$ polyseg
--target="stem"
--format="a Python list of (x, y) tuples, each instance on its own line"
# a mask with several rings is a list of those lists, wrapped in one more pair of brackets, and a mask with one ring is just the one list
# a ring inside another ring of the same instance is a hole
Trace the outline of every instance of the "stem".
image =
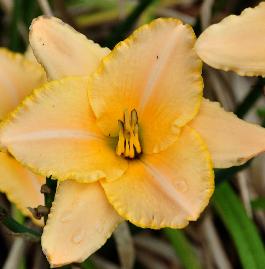
[[(54, 179), (53, 180), (51, 176), (50, 177), (46, 177), (46, 184), (50, 191), (49, 193), (44, 193), (45, 201), (45, 205), (49, 210), (52, 206), (52, 204), (54, 200), (57, 186), (57, 180)], [(45, 224), (46, 224), (48, 216), (47, 214), (45, 217), (44, 215), (44, 220)]]
[[(22, 260), (23, 262), (23, 258), (26, 246), (26, 241), (23, 239), (25, 238), (16, 238), (13, 243), (11, 247), (10, 251), (4, 265), (3, 264), (3, 269), (8, 269), (21, 268), (21, 262)], [(26, 268), (24, 267), (22, 267), (22, 268)]]
[(43, 13), (44, 14), (48, 16), (53, 16), (53, 13), (51, 9), (48, 1), (46, 0), (38, 0), (39, 5)]
[(41, 233), (40, 232), (27, 227), (21, 224), (15, 220), (10, 216), (9, 216), (7, 212), (4, 208), (0, 207), (0, 222), (2, 223), (11, 231), (18, 234), (23, 234), (29, 236), (33, 239), (35, 240), (39, 240), (41, 235)]

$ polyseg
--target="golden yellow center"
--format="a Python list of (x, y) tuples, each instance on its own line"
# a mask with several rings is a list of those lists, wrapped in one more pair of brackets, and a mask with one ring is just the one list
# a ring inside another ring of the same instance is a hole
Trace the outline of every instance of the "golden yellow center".
[(124, 119), (123, 121), (119, 120), (118, 122), (119, 128), (119, 138), (118, 143), (116, 148), (116, 152), (119, 156), (123, 156), (127, 158), (136, 158), (134, 157), (141, 153), (141, 146), (139, 140), (139, 131), (138, 118), (136, 110), (132, 110), (130, 114), (129, 113), (127, 109), (124, 114)]

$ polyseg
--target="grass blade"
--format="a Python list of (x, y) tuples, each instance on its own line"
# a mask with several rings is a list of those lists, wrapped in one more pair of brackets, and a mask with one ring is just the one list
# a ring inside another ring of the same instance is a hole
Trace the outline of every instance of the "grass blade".
[(175, 249), (176, 253), (179, 258), (185, 269), (200, 269), (202, 268), (199, 261), (194, 252), (194, 250), (183, 232), (184, 231), (166, 228), (164, 231), (165, 234)]
[(254, 210), (265, 210), (265, 197), (258, 197), (260, 198), (256, 198), (256, 199), (251, 201), (251, 205)]
[(222, 220), (230, 234), (234, 242), (240, 258), (243, 268), (248, 269), (260, 269), (265, 268), (265, 256), (264, 247), (255, 225), (251, 220), (246, 214), (245, 209), (230, 185), (226, 181), (225, 183), (220, 184), (216, 190), (212, 201), (216, 211)]

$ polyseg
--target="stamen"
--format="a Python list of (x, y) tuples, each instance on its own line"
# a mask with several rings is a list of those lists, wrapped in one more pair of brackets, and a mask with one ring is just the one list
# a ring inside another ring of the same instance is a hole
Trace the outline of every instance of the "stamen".
[(130, 147), (129, 142), (130, 138), (127, 136), (126, 135), (125, 142), (125, 154), (124, 152), (125, 157), (130, 157)]
[(139, 140), (139, 132), (138, 117), (137, 113), (135, 109), (133, 109), (129, 115), (129, 113), (127, 109), (124, 113), (124, 122), (120, 121), (121, 120), (118, 121), (119, 129), (119, 138), (116, 150), (117, 155), (121, 156), (122, 155), (127, 158), (135, 158), (136, 154), (140, 154), (141, 152), (141, 146)]
[(138, 117), (137, 113), (135, 109), (134, 108), (131, 112), (131, 122), (133, 128), (138, 122)]
[(134, 130), (134, 145), (137, 153), (140, 154), (141, 152), (141, 147), (140, 145), (138, 133), (139, 133), (139, 126), (140, 125), (136, 124)]
[(124, 113), (124, 126), (126, 131), (129, 132), (130, 130), (131, 125), (130, 127), (131, 124), (130, 123), (130, 118), (128, 110), (127, 109)]
[(116, 148), (116, 153), (120, 156), (123, 152), (124, 154), (125, 149), (124, 144), (125, 144), (124, 131), (124, 126), (122, 121), (118, 120), (119, 130), (119, 137), (118, 144)]

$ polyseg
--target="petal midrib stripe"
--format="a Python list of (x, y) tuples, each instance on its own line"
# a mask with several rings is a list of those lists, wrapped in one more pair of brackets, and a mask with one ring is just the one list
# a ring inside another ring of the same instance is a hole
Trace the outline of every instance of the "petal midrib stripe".
[(168, 60), (170, 60), (170, 56), (173, 52), (176, 44), (177, 36), (179, 29), (177, 26), (170, 34), (170, 35), (167, 42), (165, 42), (165, 46), (161, 49), (159, 55), (159, 59), (157, 60), (157, 64), (154, 65), (151, 69), (143, 91), (143, 96), (142, 96), (140, 104), (139, 103), (138, 113), (142, 113), (149, 99), (152, 94), (156, 84), (160, 77), (164, 68), (166, 67)]
[(151, 174), (155, 184), (159, 187), (164, 194), (177, 204), (179, 205), (182, 210), (189, 214), (189, 216), (193, 217), (194, 213), (191, 206), (189, 204), (182, 194), (176, 190), (172, 183), (171, 183), (163, 176), (161, 172), (156, 169), (149, 163), (145, 160), (141, 160), (141, 162), (149, 173)]
[(11, 136), (7, 137), (6, 138), (2, 137), (2, 140), (4, 144), (21, 142), (34, 141), (42, 140), (57, 139), (75, 139), (90, 140), (95, 139), (102, 140), (103, 136), (86, 131), (76, 130), (64, 129), (62, 130), (53, 130), (37, 131), (20, 134), (10, 137)]

